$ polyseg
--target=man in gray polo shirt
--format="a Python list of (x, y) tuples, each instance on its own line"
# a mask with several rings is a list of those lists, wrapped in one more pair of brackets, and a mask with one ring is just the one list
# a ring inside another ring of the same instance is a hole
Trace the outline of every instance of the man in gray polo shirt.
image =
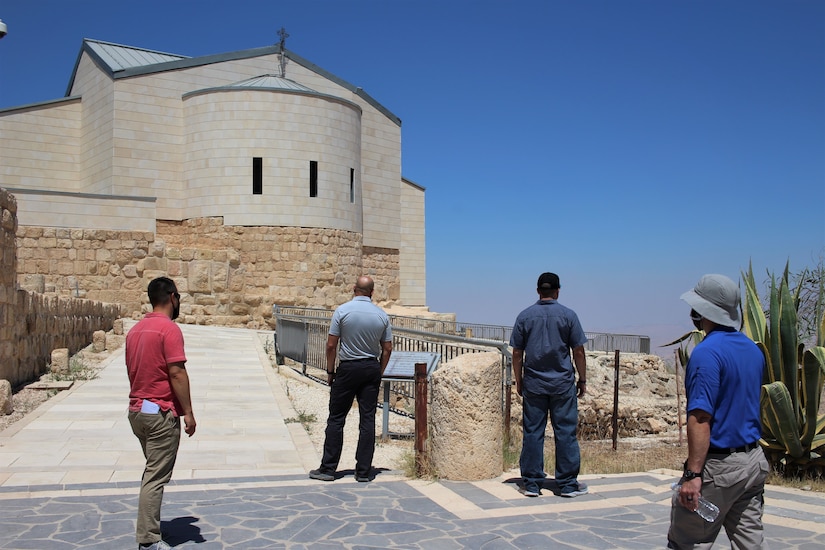
[[(345, 420), (355, 398), (359, 403), (359, 436), (356, 452), (355, 479), (360, 482), (370, 481), (375, 444), (375, 416), (382, 375), (388, 363), (392, 350), (392, 334), (389, 319), (385, 312), (371, 302), (374, 286), (373, 280), (367, 276), (360, 276), (353, 289), (354, 295), (353, 299), (337, 308), (332, 316), (326, 349), (327, 370), (330, 387), (329, 415), (326, 429), (322, 460), (319, 468), (310, 472), (309, 478), (333, 482), (342, 451)], [(340, 361), (336, 371), (335, 364), (340, 353)]]

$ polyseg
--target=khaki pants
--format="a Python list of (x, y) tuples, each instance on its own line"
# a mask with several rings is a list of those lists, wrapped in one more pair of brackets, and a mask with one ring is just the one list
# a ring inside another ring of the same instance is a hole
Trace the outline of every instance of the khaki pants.
[(160, 528), (160, 510), (165, 486), (171, 478), (180, 441), (180, 419), (173, 415), (171, 411), (160, 411), (157, 415), (130, 411), (128, 416), (133, 432), (140, 442), (146, 460), (146, 464), (141, 483), (136, 530), (136, 539), (139, 544), (148, 544), (157, 542), (162, 539)]
[(762, 520), (764, 501), (764, 484), (770, 467), (760, 447), (747, 452), (733, 453), (727, 455), (709, 454), (703, 470), (702, 496), (720, 508), (719, 518), (713, 523), (706, 522), (697, 514), (681, 506), (675, 498), (672, 505), (670, 529), (668, 535), (668, 547), (676, 549), (710, 549), (723, 525), (733, 549), (753, 550), (765, 547)]

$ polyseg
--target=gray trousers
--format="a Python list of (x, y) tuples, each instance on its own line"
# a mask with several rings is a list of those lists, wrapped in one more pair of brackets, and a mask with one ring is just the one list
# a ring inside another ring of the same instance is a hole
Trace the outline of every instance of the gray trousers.
[(672, 503), (670, 528), (668, 534), (668, 547), (676, 549), (710, 549), (723, 526), (733, 549), (751, 550), (765, 548), (762, 520), (764, 501), (764, 485), (770, 467), (760, 446), (748, 452), (732, 453), (728, 455), (708, 454), (703, 472), (702, 496), (720, 508), (719, 518), (713, 523), (706, 522), (697, 514), (681, 506), (675, 497)]
[(140, 442), (146, 461), (146, 465), (141, 482), (136, 529), (136, 539), (139, 544), (150, 544), (162, 540), (160, 525), (160, 512), (164, 488), (171, 478), (175, 463), (180, 440), (180, 418), (173, 415), (171, 411), (162, 411), (157, 414), (150, 414), (130, 411), (128, 416), (133, 432)]

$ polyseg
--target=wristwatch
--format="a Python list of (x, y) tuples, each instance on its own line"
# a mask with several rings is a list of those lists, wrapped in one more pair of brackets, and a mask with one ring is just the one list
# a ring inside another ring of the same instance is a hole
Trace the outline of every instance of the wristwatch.
[(694, 472), (688, 469), (685, 469), (683, 473), (682, 479), (688, 481), (686, 480), (691, 480), (695, 478), (700, 478), (701, 480), (702, 476), (701, 472)]

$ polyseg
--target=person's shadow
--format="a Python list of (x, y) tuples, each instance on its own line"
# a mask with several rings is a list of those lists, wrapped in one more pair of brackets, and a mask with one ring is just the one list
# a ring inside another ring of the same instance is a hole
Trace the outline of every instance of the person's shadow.
[(202, 543), (207, 541), (201, 534), (200, 528), (195, 524), (199, 518), (189, 516), (176, 518), (170, 521), (161, 521), (161, 529), (164, 540), (172, 547), (188, 542)]
[[(540, 490), (547, 490), (557, 496), (561, 495), (560, 489), (555, 479), (551, 478), (545, 478), (540, 484)], [(516, 485), (519, 491), (523, 491), (524, 489), (523, 481), (521, 477), (515, 477), (504, 480), (502, 483)]]

